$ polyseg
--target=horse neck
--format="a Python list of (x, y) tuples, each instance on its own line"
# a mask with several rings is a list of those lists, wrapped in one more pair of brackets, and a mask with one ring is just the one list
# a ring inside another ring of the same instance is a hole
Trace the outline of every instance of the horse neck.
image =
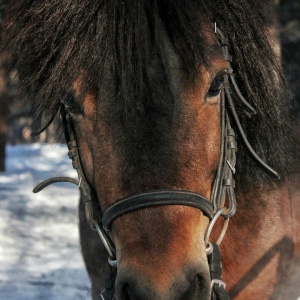
[(274, 286), (285, 277), (292, 258), (300, 254), (300, 238), (297, 236), (300, 229), (300, 208), (299, 202), (300, 196), (300, 174), (292, 176), (283, 184), (264, 189), (260, 188), (246, 188), (238, 191), (237, 196), (238, 205), (236, 214), (232, 219), (226, 238), (221, 246), (224, 270), (224, 279), (228, 285), (228, 289), (232, 298), (243, 299), (251, 299), (253, 295), (250, 286), (254, 286), (259, 283), (266, 287), (262, 292), (261, 299), (266, 299), (270, 297)]

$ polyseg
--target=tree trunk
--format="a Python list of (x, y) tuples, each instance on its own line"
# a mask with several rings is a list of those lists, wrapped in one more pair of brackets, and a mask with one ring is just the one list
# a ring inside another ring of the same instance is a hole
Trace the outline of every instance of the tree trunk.
[[(0, 172), (5, 171), (5, 147), (7, 139), (8, 129), (8, 90), (8, 77), (9, 79), (8, 70), (8, 53), (5, 51), (1, 51), (0, 54)], [(3, 11), (1, 11), (0, 28), (0, 47), (3, 42), (4, 36), (4, 29), (5, 23), (3, 15)], [(0, 1), (0, 4), (3, 4), (3, 1)]]
[(4, 171), (5, 169), (5, 147), (7, 138), (8, 128), (7, 121), (8, 123), (8, 100), (7, 102), (8, 94), (8, 76), (7, 65), (6, 60), (7, 62), (6, 54), (1, 52), (0, 57), (0, 172)]

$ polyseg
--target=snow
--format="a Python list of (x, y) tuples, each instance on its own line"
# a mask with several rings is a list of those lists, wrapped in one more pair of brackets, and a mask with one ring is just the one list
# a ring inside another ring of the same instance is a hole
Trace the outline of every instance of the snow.
[(90, 285), (80, 252), (80, 247), (78, 239), (77, 210), (79, 195), (78, 189), (73, 184), (61, 183), (50, 186), (38, 194), (33, 194), (32, 190), (37, 183), (54, 176), (68, 176), (76, 178), (76, 173), (73, 169), (67, 155), (67, 147), (61, 144), (47, 145), (34, 144), (26, 145), (8, 146), (6, 163), (7, 171), (0, 174), (0, 299), (24, 300), (40, 299), (63, 300), (90, 299)]

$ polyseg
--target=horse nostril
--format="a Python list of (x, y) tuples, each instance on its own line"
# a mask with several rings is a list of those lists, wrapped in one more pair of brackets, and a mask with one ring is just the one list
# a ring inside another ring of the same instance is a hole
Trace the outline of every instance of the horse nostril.
[(209, 279), (206, 275), (198, 274), (190, 281), (190, 283), (189, 288), (177, 299), (182, 300), (195, 300), (193, 299), (209, 300), (210, 298), (210, 283)]
[(199, 295), (199, 299), (209, 299), (210, 297), (210, 291), (211, 293), (210, 286), (210, 278), (209, 278), (206, 276), (201, 275), (197, 275), (195, 281), (196, 279), (196, 291), (197, 291)]
[(148, 298), (143, 295), (141, 294), (142, 290), (136, 289), (134, 285), (130, 285), (129, 283), (124, 283), (120, 290), (120, 292), (117, 298), (119, 300), (144, 300)]
[(123, 291), (122, 300), (133, 300), (133, 297), (131, 297), (130, 288), (129, 290), (129, 285), (127, 284), (126, 283), (123, 287)]

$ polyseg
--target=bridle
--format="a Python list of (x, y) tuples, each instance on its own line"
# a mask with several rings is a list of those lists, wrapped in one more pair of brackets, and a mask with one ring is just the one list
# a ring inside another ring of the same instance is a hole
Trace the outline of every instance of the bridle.
[[(230, 218), (234, 215), (236, 210), (235, 185), (234, 179), (236, 160), (237, 144), (234, 130), (230, 123), (232, 118), (244, 145), (252, 157), (262, 169), (266, 173), (274, 179), (280, 178), (277, 172), (260, 159), (249, 143), (239, 120), (234, 103), (238, 101), (247, 115), (253, 115), (257, 112), (246, 100), (242, 95), (235, 80), (231, 65), (232, 59), (229, 53), (229, 41), (214, 23), (215, 33), (229, 66), (227, 72), (224, 76), (225, 82), (221, 92), (221, 147), (218, 167), (213, 185), (210, 199), (190, 191), (176, 190), (154, 190), (132, 195), (116, 201), (102, 213), (97, 200), (85, 178), (84, 172), (82, 168), (72, 121), (66, 109), (61, 106), (61, 116), (65, 135), (69, 151), (68, 154), (74, 168), (77, 172), (79, 180), (66, 177), (59, 177), (51, 178), (37, 185), (33, 191), (35, 194), (50, 184), (58, 182), (70, 182), (78, 185), (81, 192), (86, 214), (86, 218), (91, 228), (97, 231), (108, 253), (108, 262), (112, 268), (117, 268), (115, 246), (108, 233), (114, 220), (125, 214), (145, 208), (164, 205), (178, 205), (194, 207), (201, 210), (203, 214), (209, 218), (210, 222), (205, 236), (205, 240), (211, 278), (212, 300), (223, 299), (230, 299), (225, 289), (226, 285), (222, 280), (222, 267), (219, 246), (226, 232)], [(210, 242), (210, 235), (219, 216), (224, 218), (224, 224), (221, 234), (215, 243)], [(116, 272), (113, 270), (110, 283), (101, 294), (101, 298), (107, 300), (114, 299), (114, 281)]]

